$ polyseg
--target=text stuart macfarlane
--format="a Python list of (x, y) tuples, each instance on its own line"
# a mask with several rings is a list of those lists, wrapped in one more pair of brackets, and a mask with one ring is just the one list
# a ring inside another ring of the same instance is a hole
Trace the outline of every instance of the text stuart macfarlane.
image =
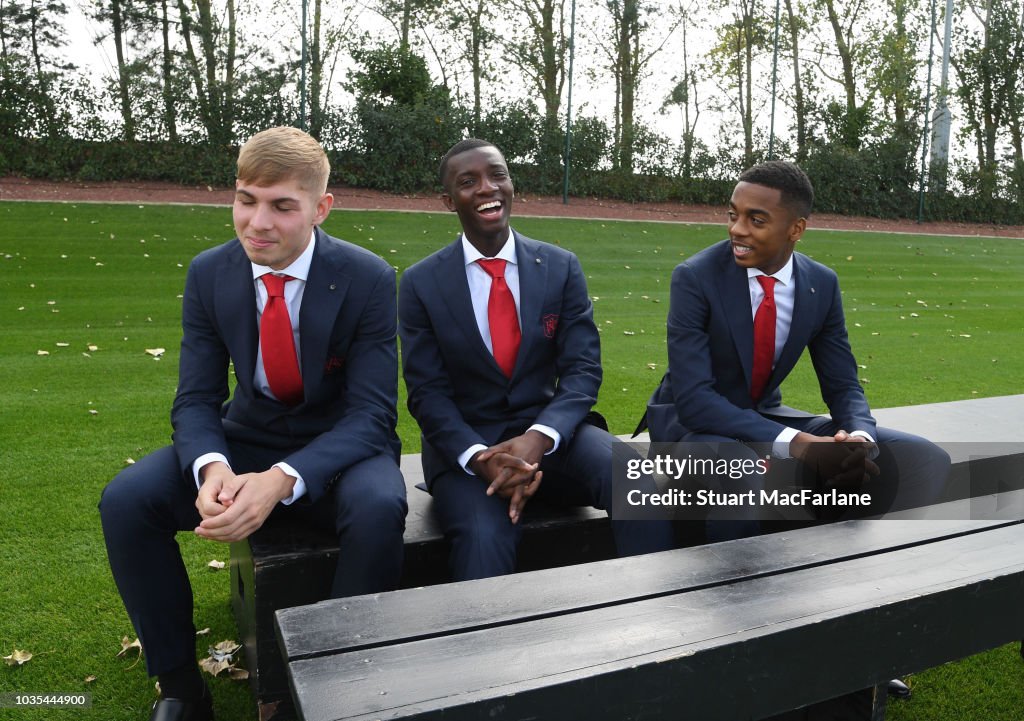
[(766, 490), (737, 493), (729, 493), (706, 490), (686, 491), (678, 489), (671, 489), (658, 493), (643, 493), (638, 490), (631, 490), (627, 497), (627, 502), (634, 506), (696, 506), (719, 507), (764, 506), (822, 506), (863, 507), (871, 504), (871, 493), (847, 493), (832, 489), (822, 492), (804, 489), (794, 491)]

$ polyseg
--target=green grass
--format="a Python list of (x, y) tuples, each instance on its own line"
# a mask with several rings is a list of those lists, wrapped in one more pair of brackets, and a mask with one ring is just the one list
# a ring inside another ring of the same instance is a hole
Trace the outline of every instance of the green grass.
[[(0, 656), (20, 648), (36, 654), (24, 667), (0, 666), (0, 691), (91, 691), (94, 709), (84, 712), (0, 710), (0, 718), (143, 719), (155, 693), (141, 663), (115, 658), (122, 636), (133, 634), (107, 568), (96, 506), (102, 486), (127, 462), (169, 442), (169, 410), (176, 384), (182, 286), (190, 257), (232, 235), (229, 211), (219, 207), (8, 203), (0, 203), (0, 314), (5, 332), (0, 354), (4, 383), (0, 438), (3, 478), (0, 482)], [(1024, 295), (1018, 277), (1024, 264), (1022, 241), (811, 231), (800, 249), (837, 269), (842, 279), (851, 338), (870, 401), (877, 407), (1017, 393), (1024, 373), (1024, 336), (1020, 316)], [(527, 235), (555, 242), (580, 255), (602, 333), (605, 380), (598, 405), (617, 433), (630, 432), (666, 365), (664, 331), (671, 270), (682, 259), (723, 236), (722, 227), (523, 218), (514, 224)], [(892, 705), (892, 719), (1018, 719), (1024, 666), (1012, 646), (916, 676), (914, 700)], [(457, 229), (454, 215), (335, 211), (326, 224), (327, 231), (370, 248), (401, 270), (451, 240)], [(238, 635), (230, 611), (227, 573), (208, 570), (209, 559), (227, 560), (227, 547), (182, 534), (179, 540), (196, 589), (196, 625), (211, 627), (210, 643)], [(220, 720), (254, 719), (254, 704), (245, 684), (213, 680)], [(787, 403), (812, 410), (824, 410), (806, 360), (786, 384)], [(400, 431), (406, 451), (418, 450), (418, 432), (400, 399)], [(167, 350), (159, 361), (144, 352), (159, 346)]]

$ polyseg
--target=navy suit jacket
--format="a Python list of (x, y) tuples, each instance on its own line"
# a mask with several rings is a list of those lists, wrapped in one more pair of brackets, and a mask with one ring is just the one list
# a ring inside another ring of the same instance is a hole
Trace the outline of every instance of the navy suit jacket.
[[(263, 394), (253, 385), (259, 337), (252, 266), (238, 239), (200, 253), (190, 264), (185, 287), (182, 320), (183, 327), (178, 390), (172, 410), (173, 442), (183, 472), (191, 480), (193, 462), (204, 453), (220, 452), (230, 459), (227, 438), (284, 449), (281, 459), (302, 474), (310, 501), (320, 499), (337, 476), (355, 463), (388, 451), (397, 458), (401, 449), (395, 434), (397, 391), (395, 269), (369, 251), (330, 236), (316, 228), (316, 244), (300, 309), (300, 356), (305, 400), (293, 408)], [(233, 363), (237, 386), (229, 403), (228, 364)]]
[(568, 251), (514, 233), (519, 276), (522, 338), (512, 378), (506, 377), (483, 341), (474, 316), (460, 239), (405, 270), (399, 290), (399, 330), (409, 410), (419, 424), (424, 438), (423, 465), (428, 484), (442, 472), (458, 468), (457, 457), (474, 444), (490, 445), (523, 432), (535, 422), (556, 429), (566, 445), (596, 402), (602, 376), (598, 333), (593, 321), (592, 307), (578, 258)]
[(750, 397), (753, 350), (753, 323), (747, 271), (734, 262), (730, 241), (726, 240), (705, 249), (675, 268), (672, 278), (669, 315), (667, 324), (669, 371), (647, 405), (647, 423), (653, 441), (678, 441), (689, 433), (711, 434), (746, 441), (773, 441), (785, 426), (767, 416), (807, 416), (783, 406), (779, 386), (795, 366), (805, 348), (809, 351), (823, 397), (833, 419), (846, 431), (862, 430), (877, 438), (875, 424), (857, 376), (857, 366), (849, 344), (837, 276), (832, 270), (800, 253), (794, 253), (795, 300), (789, 337), (768, 381), (763, 397), (755, 406)]

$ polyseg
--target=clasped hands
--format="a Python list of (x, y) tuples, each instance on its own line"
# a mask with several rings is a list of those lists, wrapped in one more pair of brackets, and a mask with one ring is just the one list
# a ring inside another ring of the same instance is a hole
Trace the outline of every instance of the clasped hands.
[(841, 488), (849, 488), (858, 487), (880, 473), (879, 469), (871, 457), (876, 446), (864, 437), (853, 435), (844, 430), (840, 430), (833, 436), (818, 436), (801, 432), (790, 443), (791, 455), (812, 468), (826, 485)]
[(261, 526), (277, 503), (292, 496), (295, 479), (276, 466), (264, 472), (237, 475), (224, 463), (216, 461), (203, 467), (202, 472), (203, 482), (199, 490), (195, 505), (202, 519), (201, 523), (194, 529), (197, 536), (223, 542), (232, 542), (246, 538)]
[(539, 465), (544, 453), (553, 446), (553, 439), (535, 430), (529, 430), (523, 434), (494, 445), (474, 455), (468, 464), (474, 473), (488, 483), (487, 494), (509, 499), (509, 516), (512, 523), (517, 523), (526, 504), (539, 487), (542, 477)]

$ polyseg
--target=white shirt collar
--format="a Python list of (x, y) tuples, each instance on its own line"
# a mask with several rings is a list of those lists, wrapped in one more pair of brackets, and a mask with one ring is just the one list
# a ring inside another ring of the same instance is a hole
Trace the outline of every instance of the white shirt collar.
[[(464, 261), (467, 266), (477, 261), (486, 257), (468, 241), (464, 233), (460, 235), (464, 257)], [(510, 231), (508, 240), (494, 257), (506, 260), (509, 263), (516, 264), (517, 262), (515, 247), (514, 234)]]
[[(770, 276), (773, 277), (784, 286), (788, 286), (792, 283), (793, 271), (793, 255), (791, 254), (785, 265), (778, 271)], [(756, 268), (747, 268), (748, 279), (754, 278), (760, 275), (769, 275)]]
[(285, 268), (281, 270), (274, 270), (267, 266), (251, 263), (253, 276), (254, 280), (268, 273), (275, 273), (289, 276), (299, 280), (306, 281), (308, 277), (316, 241), (316, 234), (314, 229), (311, 236), (311, 239), (306, 248), (295, 261)]

